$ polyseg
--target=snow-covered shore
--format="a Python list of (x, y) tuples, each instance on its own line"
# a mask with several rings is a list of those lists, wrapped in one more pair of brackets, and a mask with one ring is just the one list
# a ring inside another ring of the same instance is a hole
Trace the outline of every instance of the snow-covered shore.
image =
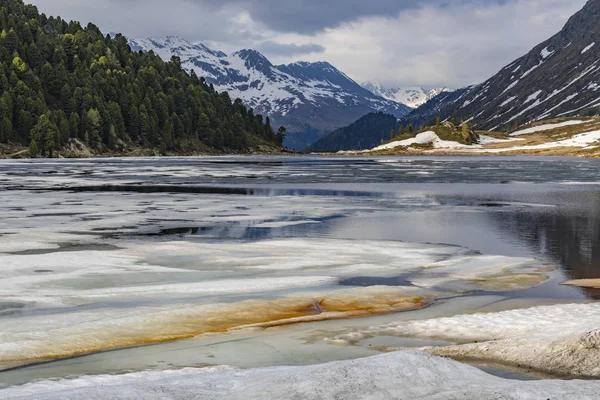
[(389, 336), (431, 338), (459, 344), (450, 346), (426, 348), (422, 349), (432, 354), (462, 359), (482, 361), (529, 369), (558, 376), (583, 377), (600, 377), (600, 303), (567, 304), (537, 307), (493, 313), (484, 313), (418, 321), (411, 321), (370, 328), (366, 330), (346, 333), (326, 340), (330, 342), (344, 344), (356, 344), (365, 339), (380, 336)]
[(224, 367), (144, 372), (123, 375), (85, 376), (70, 380), (43, 381), (0, 390), (0, 397), (6, 400), (61, 400), (100, 399), (105, 400), (214, 399), (301, 399), (306, 400), (351, 399), (404, 399), (408, 400), (425, 399), (551, 399), (597, 399), (600, 395), (600, 381), (515, 381), (492, 376), (473, 367), (447, 359), (432, 356), (425, 353), (408, 351), (392, 353), (368, 358), (303, 367), (281, 367), (241, 370)]

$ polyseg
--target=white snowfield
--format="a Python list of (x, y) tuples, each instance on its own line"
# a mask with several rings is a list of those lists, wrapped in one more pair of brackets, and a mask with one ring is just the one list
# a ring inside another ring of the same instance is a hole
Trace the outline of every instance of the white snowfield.
[(7, 400), (78, 400), (82, 399), (107, 400), (159, 400), (226, 399), (231, 400), (274, 399), (320, 400), (337, 399), (352, 400), (356, 399), (385, 400), (399, 399), (408, 400), (478, 399), (529, 400), (538, 399), (567, 400), (591, 400), (600, 398), (600, 381), (515, 381), (492, 376), (472, 367), (450, 360), (429, 355), (425, 353), (409, 351), (392, 353), (368, 358), (302, 367), (282, 367), (240, 370), (224, 367), (144, 372), (122, 375), (86, 376), (70, 380), (43, 381), (0, 390), (0, 398)]
[(491, 136), (484, 135), (480, 135), (480, 142), (479, 140), (480, 145), (484, 145), (496, 143), (505, 143), (524, 140), (526, 139), (520, 138), (515, 138), (503, 139), (495, 138)]
[(397, 148), (398, 147), (409, 146), (413, 144), (423, 144), (432, 143), (435, 149), (449, 149), (468, 148), (470, 147), (457, 142), (451, 141), (447, 141), (441, 140), (435, 132), (431, 131), (426, 131), (428, 132), (419, 133), (416, 137), (404, 140), (392, 142), (384, 145), (379, 146), (370, 151), (377, 151)]
[(552, 374), (575, 376), (600, 377), (600, 303), (543, 306), (526, 309), (484, 314), (462, 315), (446, 318), (404, 322), (371, 328), (367, 330), (349, 333), (325, 340), (342, 344), (355, 344), (364, 339), (376, 336), (389, 336), (431, 338), (450, 342), (467, 344), (425, 349), (433, 354), (462, 358), (474, 359), (508, 365), (525, 367)]
[(545, 131), (567, 126), (577, 125), (586, 122), (581, 120), (573, 120), (571, 121), (566, 121), (561, 123), (549, 124), (540, 125), (525, 129), (514, 132), (509, 135), (511, 136), (517, 136), (529, 134), (539, 132)]

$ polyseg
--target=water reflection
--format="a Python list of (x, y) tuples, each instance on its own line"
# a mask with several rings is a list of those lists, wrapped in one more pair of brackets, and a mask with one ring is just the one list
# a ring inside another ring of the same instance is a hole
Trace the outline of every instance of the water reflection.
[[(574, 279), (595, 279), (600, 278), (600, 218), (596, 215), (572, 215), (568, 213), (532, 212), (502, 215), (496, 214), (490, 214), (491, 220), (498, 226), (536, 251), (553, 259)], [(600, 299), (600, 289), (582, 288), (587, 295), (595, 299)]]
[[(180, 226), (161, 228), (146, 227), (135, 234), (145, 236), (168, 236), (184, 237), (189, 240), (231, 240), (254, 241), (283, 238), (323, 238), (396, 241), (451, 244), (464, 247), (480, 253), (545, 259), (556, 264), (567, 274), (566, 278), (581, 279), (600, 278), (600, 195), (596, 190), (566, 191), (531, 190), (512, 186), (510, 191), (492, 194), (485, 188), (460, 196), (453, 194), (435, 194), (436, 190), (430, 187), (426, 196), (418, 196), (409, 190), (394, 192), (340, 190), (332, 191), (312, 189), (285, 190), (275, 189), (251, 193), (262, 196), (318, 196), (331, 197), (333, 201), (344, 201), (348, 203), (344, 214), (334, 214), (324, 217), (307, 219), (290, 217), (286, 218), (230, 221), (223, 223), (203, 224), (199, 221)], [(368, 212), (352, 212), (352, 206), (363, 197), (373, 208)], [(550, 289), (558, 292), (549, 297), (564, 297), (581, 289), (576, 288), (563, 288), (554, 286)], [(585, 288), (581, 290), (591, 298), (600, 299), (600, 289)], [(403, 277), (390, 277), (391, 281), (403, 281)], [(353, 283), (368, 286), (370, 282)], [(406, 199), (419, 198), (413, 203)]]

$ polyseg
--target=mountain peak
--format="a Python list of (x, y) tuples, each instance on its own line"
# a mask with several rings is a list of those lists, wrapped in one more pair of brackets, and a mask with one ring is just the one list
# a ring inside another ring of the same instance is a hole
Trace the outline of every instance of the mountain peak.
[(172, 55), (183, 57), (191, 54), (206, 53), (214, 57), (220, 58), (228, 56), (226, 54), (220, 51), (216, 51), (211, 49), (202, 43), (194, 44), (183, 38), (178, 36), (168, 36), (164, 37), (158, 38), (134, 39), (130, 39), (129, 42), (131, 48), (135, 51), (153, 51), (166, 60)]
[(451, 90), (445, 87), (428, 90), (421, 87), (407, 87), (403, 88), (397, 87), (387, 87), (378, 83), (368, 82), (363, 82), (362, 86), (376, 95), (380, 96), (387, 99), (405, 104), (413, 108), (417, 108), (424, 104), (441, 93), (450, 91)]
[(246, 68), (250, 69), (254, 69), (261, 72), (266, 73), (270, 70), (273, 66), (269, 60), (265, 56), (259, 52), (255, 50), (249, 49), (243, 49), (233, 54), (233, 56), (236, 56), (245, 61)]
[(407, 117), (407, 121), (414, 123), (428, 123), (437, 116), (444, 118), (452, 117), (472, 121), (477, 129), (502, 130), (549, 118), (575, 116), (583, 110), (600, 106), (600, 25), (596, 24), (600, 16), (600, 0), (590, 0), (582, 9), (571, 17), (560, 32), (536, 46), (528, 53), (503, 68), (495, 75), (482, 84), (460, 90), (454, 95), (446, 96), (433, 106), (415, 111)]
[(274, 66), (265, 56), (256, 50), (244, 49), (230, 55), (210, 49), (202, 44), (192, 44), (176, 36), (160, 39), (147, 39), (131, 41), (132, 48), (135, 44), (145, 51), (153, 50), (167, 61), (173, 55), (179, 56), (183, 67), (203, 77), (219, 91), (227, 91), (232, 99), (240, 98), (246, 106), (251, 107), (258, 113), (269, 115), (275, 125), (285, 125), (288, 129), (287, 146), (297, 149), (303, 149), (323, 135), (335, 129), (349, 124), (359, 117), (372, 112), (382, 111), (391, 114), (398, 118), (406, 114), (411, 109), (402, 104), (376, 96), (363, 88), (328, 62), (299, 62), (287, 65)]

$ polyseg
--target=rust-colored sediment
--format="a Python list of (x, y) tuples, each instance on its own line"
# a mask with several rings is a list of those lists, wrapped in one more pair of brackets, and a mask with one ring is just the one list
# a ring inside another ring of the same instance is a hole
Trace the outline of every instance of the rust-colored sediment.
[(179, 309), (168, 309), (150, 310), (142, 319), (117, 322), (107, 321), (102, 331), (95, 330), (83, 331), (79, 327), (73, 326), (73, 335), (58, 334), (54, 337), (25, 344), (20, 354), (10, 354), (0, 355), (0, 365), (18, 363), (22, 365), (77, 356), (122, 348), (161, 343), (191, 338), (203, 334), (224, 332), (252, 327), (264, 328), (309, 322), (375, 315), (417, 309), (430, 304), (433, 296), (418, 296), (408, 295), (399, 288), (363, 288), (340, 291), (322, 295), (311, 295), (297, 296), (268, 301), (252, 300), (229, 304), (183, 306)]
[(578, 280), (572, 280), (562, 283), (564, 285), (581, 287), (586, 288), (593, 288), (600, 289), (600, 279), (580, 279)]

